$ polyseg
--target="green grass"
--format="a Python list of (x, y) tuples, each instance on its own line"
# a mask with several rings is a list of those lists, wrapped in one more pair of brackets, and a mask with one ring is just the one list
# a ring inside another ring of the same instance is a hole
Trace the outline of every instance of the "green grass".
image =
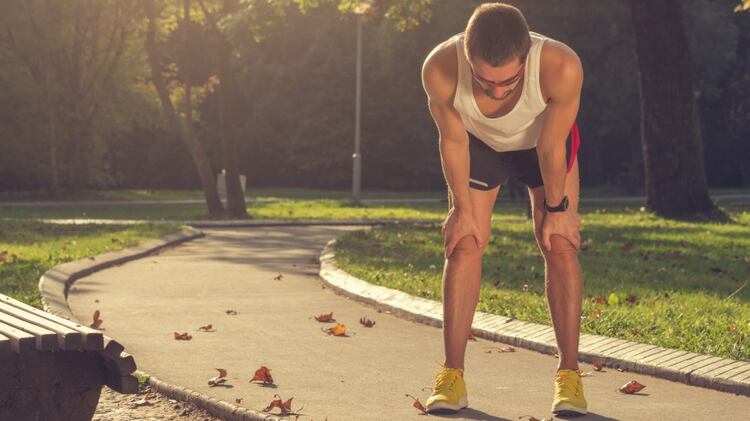
[[(53, 197), (43, 191), (7, 192), (0, 192), (0, 202), (27, 201), (57, 201), (110, 200), (200, 200), (204, 198), (202, 191), (196, 190), (150, 190), (124, 189), (122, 190), (109, 190), (87, 191), (59, 197)], [(347, 200), (351, 198), (351, 190), (334, 190), (287, 188), (264, 188), (254, 189), (250, 188), (246, 193), (246, 198), (251, 199), (270, 200), (299, 199), (326, 199)], [(446, 197), (446, 191), (389, 191), (367, 190), (362, 192), (362, 199), (377, 199), (430, 198), (442, 199)], [(628, 196), (611, 186), (585, 187), (582, 192), (582, 197), (591, 198), (602, 198)], [(716, 195), (739, 194), (750, 194), (750, 188), (711, 188), (709, 194)], [(643, 196), (642, 192), (635, 196)], [(500, 200), (506, 197), (502, 194)]]
[(0, 266), (0, 293), (4, 294), (41, 309), (42, 308), (38, 288), (38, 282), (41, 275), (49, 269), (59, 264), (92, 256), (109, 251), (117, 250), (132, 246), (146, 239), (158, 237), (174, 232), (180, 229), (175, 225), (136, 224), (127, 226), (121, 225), (70, 225), (48, 224), (32, 221), (0, 221), (0, 254), (5, 260)]
[[(582, 212), (582, 238), (587, 247), (579, 256), (584, 276), (584, 301), (581, 331), (667, 347), (750, 361), (750, 284), (743, 287), (750, 276), (750, 213), (746, 208), (733, 213), (735, 223), (676, 222), (659, 218), (645, 212), (617, 210)], [(400, 290), (440, 302), (443, 259), (443, 240), (436, 225), (432, 227), (390, 227), (346, 234), (337, 244), (337, 259), (342, 269), (369, 282)], [(533, 236), (531, 222), (518, 210), (493, 215), (493, 238), (483, 258), (483, 276), (478, 310), (543, 324), (551, 324), (544, 292), (544, 265)], [(598, 296), (605, 297), (609, 304), (596, 304), (593, 299)], [(632, 305), (626, 300), (630, 294), (637, 299)], [(631, 240), (634, 246), (629, 251), (623, 246)]]

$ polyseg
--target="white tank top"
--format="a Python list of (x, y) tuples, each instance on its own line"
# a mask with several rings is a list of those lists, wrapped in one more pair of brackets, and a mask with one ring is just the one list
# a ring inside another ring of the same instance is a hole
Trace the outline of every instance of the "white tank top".
[(458, 59), (458, 81), (453, 105), (460, 115), (466, 130), (484, 142), (494, 150), (500, 152), (535, 148), (545, 120), (547, 104), (542, 96), (539, 79), (540, 57), (542, 46), (547, 37), (534, 32), (530, 32), (531, 42), (530, 50), (526, 58), (524, 82), (521, 95), (515, 107), (505, 115), (495, 118), (489, 118), (483, 115), (479, 109), (473, 94), (472, 85), (472, 77), (469, 63), (465, 55), (463, 43), (464, 33), (460, 33), (450, 38), (455, 41)]

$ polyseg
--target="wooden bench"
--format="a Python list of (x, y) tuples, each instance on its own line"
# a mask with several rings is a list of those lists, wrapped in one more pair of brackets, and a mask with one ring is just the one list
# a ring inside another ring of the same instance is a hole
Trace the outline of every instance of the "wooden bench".
[(119, 393), (133, 394), (138, 392), (138, 380), (130, 374), (136, 370), (136, 364), (132, 356), (124, 352), (124, 347), (116, 341), (105, 336), (99, 331), (38, 309), (4, 295), (0, 293), (0, 420), (91, 420), (97, 407), (102, 386), (106, 385)]

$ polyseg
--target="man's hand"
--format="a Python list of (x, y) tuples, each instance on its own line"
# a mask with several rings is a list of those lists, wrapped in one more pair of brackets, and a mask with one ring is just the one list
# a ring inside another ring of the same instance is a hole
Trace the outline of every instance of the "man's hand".
[(578, 213), (569, 209), (563, 212), (545, 212), (542, 230), (542, 246), (549, 252), (552, 248), (550, 239), (551, 235), (556, 234), (566, 238), (574, 246), (576, 250), (580, 250), (580, 234), (579, 230), (580, 224), (580, 217)]
[(461, 239), (466, 236), (474, 236), (478, 248), (482, 246), (484, 240), (482, 239), (478, 228), (471, 212), (465, 211), (459, 211), (453, 206), (450, 210), (441, 230), (441, 234), (445, 237), (445, 257), (449, 258), (452, 254), (456, 246)]

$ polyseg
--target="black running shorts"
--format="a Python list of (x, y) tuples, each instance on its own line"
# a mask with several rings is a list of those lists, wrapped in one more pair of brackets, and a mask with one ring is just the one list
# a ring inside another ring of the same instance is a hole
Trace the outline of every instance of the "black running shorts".
[(497, 152), (472, 134), (467, 132), (469, 136), (470, 170), (470, 187), (476, 189), (485, 191), (494, 189), (501, 184), (505, 184), (509, 178), (514, 177), (532, 189), (543, 185), (536, 148), (515, 151)]

